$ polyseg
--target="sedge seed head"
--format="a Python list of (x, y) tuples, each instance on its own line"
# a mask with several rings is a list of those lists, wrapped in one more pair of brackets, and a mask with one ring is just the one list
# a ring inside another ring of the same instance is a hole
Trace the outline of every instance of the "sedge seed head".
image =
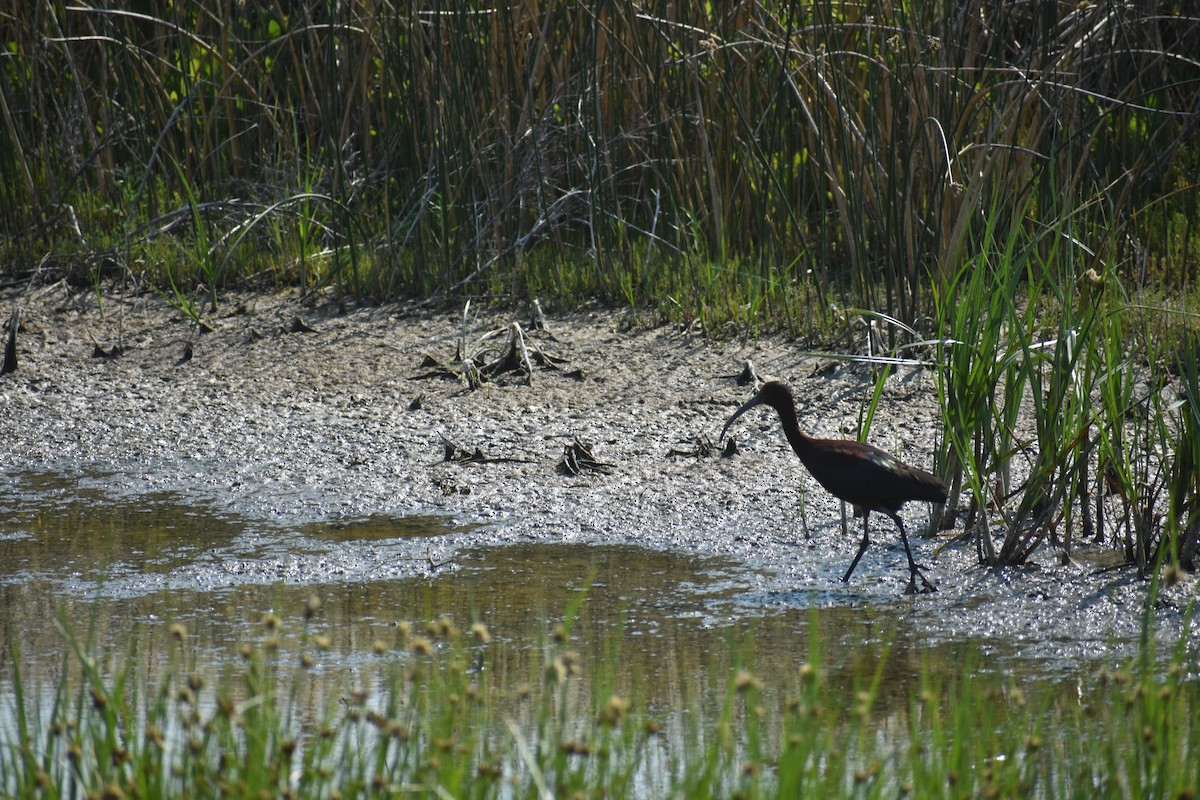
[(736, 690), (743, 693), (750, 690), (761, 691), (762, 685), (760, 680), (747, 670), (741, 670), (735, 675), (734, 682)]

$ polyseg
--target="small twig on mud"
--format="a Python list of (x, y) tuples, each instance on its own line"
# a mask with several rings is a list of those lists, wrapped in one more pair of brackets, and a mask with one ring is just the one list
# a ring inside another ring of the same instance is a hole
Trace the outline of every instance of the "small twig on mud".
[(99, 342), (89, 326), (85, 325), (85, 329), (89, 338), (92, 340), (94, 347), (92, 354), (92, 358), (114, 359), (122, 355), (125, 351), (123, 344), (123, 325), (119, 323), (117, 334), (117, 343), (107, 350), (101, 346)]
[(667, 455), (668, 458), (677, 457), (687, 457), (704, 458), (711, 457), (716, 452), (716, 448), (709, 437), (705, 434), (701, 434), (694, 439), (694, 446), (690, 449), (685, 449), (671, 448)]
[(315, 333), (318, 331), (310, 325), (300, 316), (296, 316), (293, 320), (290, 328), (290, 332), (295, 333)]
[(492, 457), (484, 455), (480, 447), (476, 447), (472, 452), (450, 441), (443, 435), (439, 433), (444, 449), (444, 462), (480, 464), (495, 463), (533, 463), (532, 459), (513, 457)]
[(516, 321), (509, 324), (509, 337), (508, 348), (502, 356), (481, 368), (481, 372), (490, 378), (504, 372), (520, 370), (524, 373), (527, 384), (532, 385), (533, 366), (530, 361), (523, 330)]
[[(468, 349), (465, 327), (457, 340), (455, 358), (449, 363), (444, 363), (429, 354), (424, 354), (420, 367), (430, 370), (414, 376), (415, 380), (438, 377), (450, 377), (465, 380), (472, 391), (505, 372), (523, 372), (526, 384), (531, 385), (533, 380), (534, 365), (557, 370), (568, 360), (548, 354), (532, 341), (517, 322), (511, 322), (507, 327), (490, 331), (478, 339), (479, 348), (473, 352)], [(501, 335), (508, 331), (508, 343), (502, 353), (489, 361), (485, 361), (485, 355), (500, 352), (495, 348), (482, 344)], [(581, 372), (568, 376), (581, 379)]]
[(431, 355), (427, 353), (423, 355), (419, 366), (430, 370), (430, 371), (412, 376), (412, 379), (417, 380), (451, 376), (457, 374), (457, 372)]
[(556, 467), (561, 474), (578, 476), (585, 472), (592, 472), (610, 475), (615, 467), (611, 464), (597, 460), (591, 452), (588, 446), (577, 439), (571, 444), (564, 447), (564, 455)]
[(124, 352), (124, 347), (119, 344), (114, 345), (111, 349), (107, 350), (101, 347), (98, 343), (94, 343), (94, 347), (92, 355), (93, 358), (100, 358), (105, 360), (119, 358)]
[(761, 384), (762, 380), (758, 375), (751, 360), (747, 358), (742, 371), (736, 376), (736, 381), (739, 386), (744, 386), (748, 385), (757, 386)]
[(441, 561), (435, 561), (433, 557), (431, 546), (427, 550), (427, 554), (426, 559), (431, 571), (435, 571), (439, 568), (453, 562), (455, 558), (451, 557)]
[(448, 462), (465, 463), (483, 463), (486, 458), (477, 446), (473, 453), (465, 449), (447, 439), (446, 437), (439, 433), (444, 449), (444, 461)]
[(757, 372), (751, 360), (747, 358), (744, 361), (742, 369), (737, 373), (720, 375), (723, 378), (733, 378), (738, 386), (746, 386), (748, 385), (756, 387), (762, 384), (764, 380)]
[(541, 307), (539, 300), (535, 298), (532, 302), (531, 307), (531, 328), (545, 333), (552, 341), (559, 341), (551, 330)]
[(736, 438), (732, 436), (726, 440), (726, 443), (721, 453), (721, 458), (730, 458), (740, 453)]
[[(564, 364), (568, 363), (568, 359), (551, 355), (542, 350), (535, 342), (526, 342), (532, 351), (531, 361), (541, 367), (558, 370), (560, 369), (559, 364)], [(582, 375), (582, 370), (576, 369), (573, 373), (569, 373), (567, 377), (572, 377), (577, 373)]]
[(12, 313), (8, 325), (8, 336), (3, 359), (3, 363), (0, 367), (0, 376), (17, 370), (17, 359), (16, 340), (20, 322), (21, 312), (20, 307), (15, 307)]
[(511, 347), (517, 351), (520, 367), (525, 371), (527, 384), (532, 385), (533, 373), (533, 366), (530, 361), (529, 352), (523, 331), (518, 323), (514, 322), (510, 326), (511, 336)]

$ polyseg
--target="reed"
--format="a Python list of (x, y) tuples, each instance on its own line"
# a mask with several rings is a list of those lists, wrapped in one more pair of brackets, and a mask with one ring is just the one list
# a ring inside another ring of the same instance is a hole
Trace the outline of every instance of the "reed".
[(7, 47), (0, 83), (0, 222), (3, 270), (115, 276), (165, 287), (168, 271), (192, 286), (153, 244), (162, 237), (184, 241), (181, 252), (203, 255), (189, 278), (214, 293), (231, 280), (332, 288), (352, 296), (434, 298), (559, 296), (657, 305), (673, 300), (712, 326), (760, 314), (797, 325), (797, 303), (806, 296), (877, 310), (913, 325), (930, 313), (931, 294), (969, 261), (995, 199), (1030, 211), (1005, 223), (1024, 226), (1073, 214), (1096, 235), (1093, 250), (1149, 278), (1184, 285), (1197, 251), (1192, 130), (1196, 65), (1185, 47), (1200, 21), (1165, 3), (1137, 9), (1099, 5), (891, 3), (815, 4), (786, 0), (720, 9), (690, 3), (521, 3), (484, 7), (455, 0), (395, 5), (366, 0), (294, 10), (268, 2), (249, 10), (214, 0), (186, 5), (152, 1), (137, 13), (88, 4), (47, 3), (34, 14), (0, 14), (0, 39)]

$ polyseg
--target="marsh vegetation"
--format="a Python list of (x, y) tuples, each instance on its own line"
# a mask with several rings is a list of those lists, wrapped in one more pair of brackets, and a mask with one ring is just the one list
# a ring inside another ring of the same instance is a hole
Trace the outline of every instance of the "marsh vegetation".
[[(114, 295), (159, 294), (197, 331), (210, 328), (234, 290), (297, 290), (307, 302), (351, 307), (398, 302), (421, 308), (501, 307), (559, 312), (596, 302), (715, 340), (784, 334), (808, 349), (871, 369), (852, 434), (866, 439), (900, 369), (928, 368), (938, 403), (932, 470), (949, 481), (952, 495), (935, 527), (959, 532), (979, 563), (1004, 570), (1044, 558), (1071, 562), (1083, 546), (1114, 550), (1117, 568), (1146, 581), (1146, 609), (1200, 559), (1200, 336), (1196, 335), (1200, 65), (1186, 44), (1200, 35), (1200, 15), (1174, 3), (736, 3), (385, 4), (362, 0), (317, 6), (148, 3), (139, 12), (52, 1), (26, 14), (0, 12), (0, 285), (18, 309), (29, 292), (61, 280), (91, 294), (102, 315)], [(17, 697), (20, 725), (0, 757), (9, 793), (213, 793), (235, 753), (244, 770), (225, 785), (239, 791), (521, 793), (638, 792), (645, 772), (674, 776), (651, 788), (687, 796), (786, 793), (798, 787), (862, 794), (1192, 795), (1196, 791), (1194, 666), (1182, 649), (1172, 669), (1148, 654), (1075, 702), (962, 674), (914, 693), (897, 736), (874, 737), (870, 682), (838, 704), (825, 693), (818, 649), (781, 704), (761, 704), (753, 668), (731, 673), (717, 735), (692, 728), (669, 753), (631, 699), (617, 694), (570, 706), (570, 680), (533, 680), (526, 716), (494, 703), (463, 665), (496, 646), (470, 642), (463, 621), (421, 652), (407, 639), (362, 702), (303, 704), (304, 669), (274, 679), (271, 650), (252, 643), (236, 693), (205, 678), (193, 688), (185, 637), (161, 650), (179, 668), (162, 679), (139, 675), (133, 661), (108, 672), (69, 628), (70, 660), (51, 713), (36, 718)], [(40, 322), (13, 314), (14, 382), (26, 367), (18, 327)], [(503, 719), (523, 721), (525, 736), (496, 734)], [(1070, 733), (1051, 745), (1046, 720)], [(547, 644), (545, 669), (563, 655)]]
[(794, 797), (801, 793), (862, 797), (1191, 797), (1199, 780), (1196, 761), (1198, 683), (1182, 642), (1174, 657), (1110, 664), (1066, 682), (977, 671), (983, 657), (970, 649), (949, 669), (924, 664), (904, 689), (889, 678), (891, 639), (878, 642), (878, 659), (853, 669), (828, 670), (818, 627), (809, 627), (806, 658), (785, 673), (758, 672), (754, 625), (708, 655), (725, 666), (725, 681), (681, 680), (682, 706), (662, 707), (620, 663), (633, 641), (617, 633), (589, 639), (581, 652), (572, 634), (586, 595), (580, 594), (536, 642), (520, 641), (485, 624), (443, 616), (420, 623), (403, 620), (357, 653), (329, 652), (341, 635), (322, 622), (321, 601), (313, 595), (289, 613), (266, 611), (224, 665), (201, 657), (188, 626), (178, 622), (140, 629), (118, 645), (105, 645), (62, 623), (66, 651), (58, 683), (45, 687), (16, 673), (0, 736), (0, 790), (10, 797), (350, 797), (433, 795), (445, 797)]
[[(5, 137), (0, 165), (4, 271), (12, 282), (67, 276), (103, 288), (112, 281), (165, 292), (183, 314), (198, 319), (217, 310), (224, 287), (236, 284), (335, 293), (340, 302), (377, 300), (545, 302), (556, 309), (594, 298), (695, 325), (713, 334), (783, 328), (823, 348), (880, 359), (917, 359), (937, 368), (944, 434), (936, 467), (956, 486), (984, 563), (1017, 564), (1045, 542), (1111, 541), (1143, 575), (1157, 560), (1191, 568), (1200, 538), (1195, 466), (1200, 460), (1193, 280), (1198, 248), (1195, 129), (1200, 66), (1185, 48), (1200, 22), (1172, 5), (899, 3), (751, 3), (720, 9), (684, 4), (401, 6), (356, 2), (289, 13), (268, 3), (241, 14), (219, 5), (150, 7), (143, 13), (57, 4), (2, 19)], [(1033, 408), (1033, 427), (1016, 422), (1022, 408)]]

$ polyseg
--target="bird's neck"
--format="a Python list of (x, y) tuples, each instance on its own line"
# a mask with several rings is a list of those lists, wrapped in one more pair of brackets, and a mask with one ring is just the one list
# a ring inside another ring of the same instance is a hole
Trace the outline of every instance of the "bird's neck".
[(806, 463), (809, 456), (811, 454), (814, 440), (800, 429), (797, 417), (793, 408), (792, 414), (781, 412), (780, 416), (783, 429), (787, 439), (795, 453)]

